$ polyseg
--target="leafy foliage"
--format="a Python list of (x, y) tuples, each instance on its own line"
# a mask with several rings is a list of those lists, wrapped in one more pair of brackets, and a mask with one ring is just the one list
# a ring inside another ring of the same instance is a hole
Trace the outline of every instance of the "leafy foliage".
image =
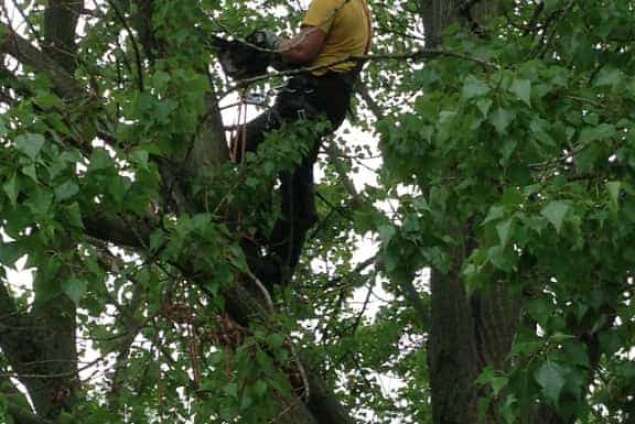
[[(495, 21), (481, 40), (458, 33), (447, 42), (454, 50), (491, 61), (486, 67), (463, 60), (445, 58), (429, 62), (414, 78), (422, 83), (424, 95), (417, 99), (413, 113), (393, 116), (380, 124), (389, 183), (413, 184), (420, 194), (403, 205), (398, 233), (411, 234), (405, 223), (415, 219), (424, 230), (418, 233), (419, 260), (443, 269), (459, 267), (471, 290), (485, 289), (496, 280), (524, 296), (522, 327), (515, 340), (508, 372), (484, 377), (508, 422), (520, 422), (530, 416), (536, 400), (541, 398), (564, 418), (577, 417), (586, 421), (622, 420), (629, 416), (629, 409), (608, 409), (597, 403), (596, 390), (604, 393), (605, 380), (595, 378), (597, 368), (632, 362), (632, 256), (628, 247), (633, 228), (631, 150), (634, 100), (629, 89), (633, 79), (632, 38), (622, 36), (619, 23), (632, 18), (627, 12), (630, 2), (599, 2), (589, 5), (547, 1), (543, 12), (525, 2), (504, 2), (508, 15)], [(467, 249), (470, 256), (460, 263), (448, 254), (456, 249)], [(468, 225), (475, 240), (458, 229)]]
[[(213, 33), (242, 38), (262, 26), (287, 32), (296, 27), (303, 13), (295, 2), (266, 0), (249, 2), (152, 0), (86, 3), (71, 76), (81, 89), (76, 99), (59, 90), (59, 78), (36, 64), (8, 58), (0, 69), (0, 206), (3, 321), (18, 315), (44, 332), (20, 333), (20, 321), (5, 321), (14, 339), (45, 352), (71, 321), (71, 337), (59, 342), (71, 352), (42, 354), (38, 360), (71, 362), (71, 370), (40, 368), (36, 358), (20, 369), (16, 354), (3, 344), (0, 416), (15, 414), (15, 389), (6, 375), (29, 383), (28, 374), (71, 375), (73, 396), (61, 396), (59, 422), (275, 422), (291, 409), (279, 407), (307, 394), (302, 358), (336, 390), (336, 397), (366, 422), (432, 422), (427, 343), (430, 333), (431, 293), (425, 269), (460, 275), (469, 293), (486, 293), (500, 283), (521, 300), (519, 323), (512, 345), (502, 364), (483, 366), (477, 380), (483, 421), (495, 415), (503, 422), (530, 422), (542, 408), (552, 410), (564, 422), (627, 422), (635, 413), (633, 260), (635, 137), (635, 73), (632, 1), (499, 1), (499, 13), (475, 36), (465, 24), (452, 26), (445, 37), (445, 52), (427, 61), (370, 60), (364, 78), (368, 92), (360, 97), (350, 128), (324, 143), (318, 192), (320, 222), (310, 234), (292, 286), (274, 289), (275, 314), (265, 322), (237, 323), (226, 314), (233, 300), (227, 292), (246, 279), (257, 295), (261, 289), (252, 281), (241, 242), (271, 230), (280, 212), (275, 191), (277, 174), (298, 164), (316, 127), (302, 126), (277, 132), (240, 166), (204, 158), (223, 135), (215, 97), (233, 87), (220, 73), (205, 35)], [(421, 1), (370, 1), (376, 20), (375, 55), (390, 55), (422, 48)], [(28, 20), (17, 33), (45, 48), (43, 2), (14, 2)], [(372, 141), (356, 141), (360, 128), (379, 137), (383, 163)], [(32, 284), (20, 284), (6, 275), (17, 269), (35, 276)], [(353, 194), (349, 178), (369, 180)], [(0, 49), (5, 50), (10, 29), (2, 26)], [(278, 82), (275, 77), (256, 88), (265, 91)], [(23, 21), (14, 10), (14, 23)]]

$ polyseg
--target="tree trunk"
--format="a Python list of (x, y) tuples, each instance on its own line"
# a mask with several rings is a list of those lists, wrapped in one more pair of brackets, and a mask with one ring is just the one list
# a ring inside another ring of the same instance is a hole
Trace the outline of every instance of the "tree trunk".
[[(8, 324), (5, 331), (0, 336), (0, 347), (20, 380), (27, 389), (38, 417), (46, 419), (57, 419), (62, 412), (71, 410), (76, 398), (78, 389), (78, 359), (76, 333), (76, 306), (59, 288), (70, 275), (70, 266), (52, 257), (43, 257), (38, 259), (41, 265), (34, 278), (35, 297), (31, 312), (27, 314), (17, 309), (5, 287), (0, 294), (3, 311), (10, 312), (11, 318), (4, 322)], [(44, 13), (43, 34), (43, 44), (49, 53), (46, 59), (30, 45), (22, 46), (24, 55), (29, 57), (28, 61), (36, 62), (50, 70), (55, 82), (65, 87), (60, 90), (60, 95), (69, 101), (75, 97), (74, 84), (71, 77), (63, 74), (72, 75), (76, 67), (75, 55), (76, 51), (75, 35), (79, 15), (83, 7), (83, 0), (49, 0)], [(9, 412), (17, 422), (29, 422), (28, 410), (9, 408)], [(61, 251), (73, 253), (75, 246), (63, 240), (62, 236), (56, 243)], [(18, 49), (19, 40), (13, 39), (14, 46)]]
[[(461, 268), (464, 260), (469, 256), (471, 249), (472, 229), (470, 224), (454, 230), (456, 239), (464, 239), (466, 246), (451, 253), (452, 267), (446, 274), (433, 269), (431, 275), (431, 324), (428, 354), (433, 416), (433, 422), (447, 424), (475, 423), (479, 421), (478, 412), (479, 391), (474, 381), (486, 366), (501, 370), (505, 365), (505, 359), (510, 350), (519, 316), (518, 300), (503, 285), (495, 284), (487, 290), (468, 295), (461, 277)], [(497, 4), (495, 0), (476, 2), (467, 2), (455, 0), (422, 0), (420, 4), (424, 23), (427, 47), (432, 48), (439, 46), (442, 42), (443, 31), (451, 24), (458, 23), (474, 30), (479, 30), (481, 21), (496, 12)], [(487, 422), (498, 422), (497, 416), (487, 417)], [(464, 4), (473, 4), (468, 11)]]
[[(37, 275), (35, 285), (36, 297), (31, 314), (26, 314), (16, 309), (6, 288), (2, 287), (0, 294), (0, 308), (3, 318), (3, 330), (0, 334), (0, 346), (17, 377), (26, 387), (32, 402), (39, 417), (47, 419), (56, 419), (64, 410), (70, 410), (75, 400), (78, 383), (75, 305), (64, 295), (60, 293), (48, 298), (44, 293), (51, 290), (42, 290), (43, 285), (60, 285), (65, 273), (63, 269), (50, 276)], [(3, 394), (12, 389), (10, 384), (2, 389)]]

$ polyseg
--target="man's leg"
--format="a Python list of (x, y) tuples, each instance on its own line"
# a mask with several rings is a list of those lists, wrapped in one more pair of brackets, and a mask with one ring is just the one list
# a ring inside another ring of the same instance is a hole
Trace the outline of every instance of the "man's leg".
[(316, 144), (310, 153), (294, 171), (281, 174), (281, 195), (282, 199), (281, 216), (277, 221), (270, 237), (270, 247), (271, 253), (282, 269), (282, 274), (285, 279), (297, 265), (303, 248), (306, 233), (314, 225), (318, 218), (315, 206), (314, 191), (313, 166), (317, 156), (319, 141)]
[[(321, 136), (317, 134), (309, 153), (293, 171), (280, 173), (281, 215), (277, 221), (267, 243), (268, 257), (260, 257), (258, 246), (250, 246), (249, 251), (260, 262), (266, 263), (259, 277), (270, 286), (286, 282), (299, 261), (307, 232), (317, 220), (317, 213), (315, 208), (313, 166), (317, 158)], [(263, 141), (267, 132), (281, 127), (283, 123), (291, 123), (307, 117), (307, 125), (312, 125), (325, 111), (334, 127), (338, 126), (343, 121), (348, 101), (348, 93), (337, 86), (335, 90), (326, 85), (316, 92), (315, 87), (304, 93), (300, 87), (280, 93), (272, 112), (265, 113), (249, 123), (247, 129), (245, 151), (255, 152), (259, 144)], [(332, 111), (334, 100), (337, 111)], [(339, 98), (343, 96), (345, 101)]]

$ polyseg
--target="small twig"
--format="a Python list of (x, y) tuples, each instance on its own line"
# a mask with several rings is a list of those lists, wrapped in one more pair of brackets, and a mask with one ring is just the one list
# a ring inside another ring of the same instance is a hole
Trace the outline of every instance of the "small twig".
[(368, 259), (358, 264), (351, 272), (344, 276), (344, 275), (337, 277), (333, 279), (329, 282), (329, 286), (334, 286), (338, 284), (345, 278), (351, 275), (359, 274), (371, 265), (375, 264), (377, 260), (377, 256), (373, 256)]
[[(370, 299), (373, 293), (373, 289), (372, 284), (371, 284), (361, 310), (357, 316), (353, 324), (349, 327), (352, 331), (352, 334), (356, 334), (357, 330), (366, 311), (370, 302)], [(373, 282), (371, 279), (371, 283)]]
[(139, 91), (144, 92), (144, 83), (142, 63), (140, 51), (135, 37), (132, 30), (128, 24), (125, 18), (117, 6), (112, 0), (107, 0), (108, 4), (114, 9), (115, 14), (130, 37), (134, 52), (137, 65)]

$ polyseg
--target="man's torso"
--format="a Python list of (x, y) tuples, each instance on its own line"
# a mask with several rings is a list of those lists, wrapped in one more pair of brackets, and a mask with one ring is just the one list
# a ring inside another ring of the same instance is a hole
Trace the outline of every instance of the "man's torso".
[[(364, 55), (368, 47), (372, 36), (369, 21), (370, 17), (367, 7), (366, 0), (313, 0), (305, 17), (302, 25), (317, 27), (323, 30), (327, 35), (321, 52), (316, 60), (309, 66), (314, 67), (326, 66), (313, 72), (316, 76), (323, 74), (330, 70), (336, 72), (349, 72), (356, 68), (357, 62), (343, 62), (347, 57)], [(332, 63), (335, 65), (325, 66)]]

